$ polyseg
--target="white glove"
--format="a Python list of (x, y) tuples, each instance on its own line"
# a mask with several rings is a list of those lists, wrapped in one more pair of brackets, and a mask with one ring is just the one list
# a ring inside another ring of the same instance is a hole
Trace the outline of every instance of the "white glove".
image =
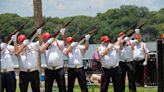
[(146, 66), (147, 65), (147, 61), (144, 61), (143, 64), (143, 66)]
[(73, 42), (73, 44), (72, 42), (70, 46), (73, 48), (77, 46), (78, 44), (78, 42)]
[(123, 37), (119, 37), (118, 36), (117, 41), (121, 42), (122, 38)]
[(27, 39), (23, 41), (23, 45), (26, 46), (31, 42), (29, 41), (31, 40)]
[(133, 43), (136, 44), (138, 43), (138, 40), (133, 40)]
[(113, 48), (115, 46), (112, 44), (110, 44), (106, 47), (109, 49)]
[(38, 35), (41, 34), (42, 30), (42, 28), (37, 29), (37, 32), (36, 32)]
[(1, 50), (6, 48), (7, 46), (7, 44), (5, 43), (1, 43), (0, 46)]
[(18, 32), (14, 35), (12, 35), (11, 40), (15, 42), (17, 41), (17, 38)]
[(55, 39), (53, 38), (49, 38), (51, 39), (48, 39), (47, 43), (51, 44), (51, 42), (52, 44)]
[(61, 34), (64, 35), (66, 29), (65, 28), (61, 28), (60, 31)]
[(135, 29), (135, 33), (138, 34), (140, 33), (140, 29)]
[(86, 34), (88, 35), (85, 35), (85, 39), (88, 41), (90, 38), (90, 34)]
[(130, 40), (130, 38), (129, 37), (125, 37), (124, 40), (126, 42)]

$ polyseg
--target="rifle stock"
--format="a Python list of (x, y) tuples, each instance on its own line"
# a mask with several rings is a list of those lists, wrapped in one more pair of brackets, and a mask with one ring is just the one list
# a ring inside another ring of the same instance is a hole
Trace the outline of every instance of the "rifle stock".
[(17, 31), (15, 31), (9, 35), (6, 41), (4, 42), (7, 43), (10, 41), (12, 35), (14, 35), (18, 32), (23, 29), (23, 28), (26, 23), (24, 23), (15, 30)]

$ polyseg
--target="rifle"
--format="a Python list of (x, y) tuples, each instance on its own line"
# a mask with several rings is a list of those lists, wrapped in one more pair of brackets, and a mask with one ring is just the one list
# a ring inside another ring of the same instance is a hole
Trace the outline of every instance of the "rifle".
[(73, 17), (70, 21), (65, 24), (64, 24), (63, 28), (68, 27), (66, 26), (70, 25), (70, 23), (77, 17)]
[[(135, 28), (137, 25), (135, 23), (134, 25), (124, 31), (123, 30), (124, 34), (127, 34), (130, 30)], [(114, 44), (117, 40), (118, 37), (118, 35), (113, 41)]]
[[(43, 23), (34, 30), (27, 38), (28, 40), (29, 38), (30, 42), (32, 42), (36, 36), (36, 33), (38, 29), (42, 27), (45, 23), (44, 21)], [(27, 46), (21, 45), (20, 47), (21, 49), (19, 53), (25, 49), (26, 47), (27, 49)]]
[(136, 27), (136, 29), (140, 29), (149, 21), (145, 21), (145, 22), (141, 24), (141, 25)]
[[(136, 27), (136, 29), (140, 29), (148, 22), (146, 21), (140, 25)], [(127, 37), (131, 37), (135, 32), (136, 31), (132, 30), (133, 31), (128, 34), (127, 33)]]
[[(98, 29), (94, 28), (92, 30), (87, 33), (88, 34), (92, 35), (92, 34), (96, 32), (97, 30)], [(85, 35), (83, 35), (83, 36), (79, 38), (77, 42), (78, 42), (82, 41), (85, 37)]]
[[(68, 26), (69, 24), (70, 26), (70, 24), (75, 18), (74, 16), (70, 21), (65, 24), (64, 24), (62, 28), (64, 28)], [(59, 35), (60, 31), (59, 29), (54, 35), (54, 39), (55, 38)]]
[(13, 35), (14, 35), (18, 32), (23, 29), (23, 28), (26, 23), (24, 23), (15, 30), (17, 31), (15, 31), (9, 35), (6, 41), (4, 42), (9, 44), (13, 41), (10, 41), (10, 40), (12, 36)]
[(44, 22), (36, 28), (36, 29), (26, 38), (31, 39), (32, 36), (34, 36), (38, 29), (42, 27), (44, 24), (45, 26), (45, 22)]

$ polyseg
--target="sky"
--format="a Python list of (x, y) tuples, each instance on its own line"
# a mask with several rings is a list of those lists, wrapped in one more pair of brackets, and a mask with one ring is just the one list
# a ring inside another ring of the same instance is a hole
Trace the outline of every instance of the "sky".
[[(140, 7), (142, 6), (146, 7), (151, 11), (157, 11), (162, 8), (164, 8), (164, 0), (42, 0), (42, 6), (43, 16), (50, 17), (61, 17), (59, 18), (74, 16), (80, 15), (91, 16), (95, 17), (97, 13), (103, 13), (110, 9), (118, 8), (122, 5), (135, 5)], [(0, 0), (0, 14), (7, 13), (15, 13), (21, 16), (33, 16), (33, 0)]]

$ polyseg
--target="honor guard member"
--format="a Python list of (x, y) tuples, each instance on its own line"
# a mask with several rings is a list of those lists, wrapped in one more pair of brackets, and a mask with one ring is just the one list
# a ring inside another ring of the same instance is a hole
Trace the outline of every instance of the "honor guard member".
[[(46, 52), (46, 62), (47, 66), (45, 70), (45, 92), (52, 92), (54, 80), (56, 79), (57, 84), (59, 89), (59, 92), (66, 92), (65, 79), (65, 75), (63, 65), (64, 67), (64, 58), (63, 49), (65, 48), (65, 44), (64, 41), (55, 39), (53, 38), (51, 38), (51, 34), (47, 32), (43, 34), (42, 33), (42, 37), (44, 41), (45, 42), (47, 42), (40, 48), (41, 52)], [(65, 27), (64, 29), (63, 27), (60, 31), (61, 35), (62, 34), (64, 40)]]
[(112, 77), (112, 80), (114, 88), (114, 92), (120, 92), (120, 82), (121, 74), (121, 70), (119, 66), (119, 57), (120, 47), (119, 45), (115, 45), (109, 42), (110, 40), (111, 39), (107, 36), (102, 36), (101, 39), (102, 43), (99, 47), (99, 53), (101, 58), (102, 70), (101, 83), (100, 92), (107, 92), (108, 90), (109, 83), (110, 81), (110, 77)]
[(145, 43), (141, 41), (141, 35), (140, 34), (136, 34), (135, 33), (134, 38), (137, 42), (135, 46), (134, 44), (134, 49), (133, 56), (136, 68), (135, 67), (136, 71), (136, 81), (142, 85), (143, 87), (144, 85), (144, 66), (148, 65), (147, 64), (148, 58), (148, 52), (149, 52), (148, 48), (147, 48)]
[[(8, 44), (2, 42), (0, 45), (1, 56), (0, 59), (1, 57), (0, 62), (0, 69), (1, 67), (0, 76), (0, 80), (1, 84), (0, 87), (1, 85), (0, 89), (1, 87), (0, 91), (3, 92), (15, 92), (16, 86), (16, 81), (14, 69), (14, 61), (13, 57), (15, 53), (14, 46), (10, 45), (6, 45)], [(17, 35), (18, 34), (14, 35), (12, 35), (16, 37)], [(7, 89), (6, 90), (6, 91), (3, 90)]]
[(89, 43), (90, 35), (89, 34), (85, 35), (85, 45), (79, 45), (76, 41), (75, 43), (72, 37), (67, 37), (66, 42), (67, 44), (67, 48), (65, 48), (64, 52), (68, 57), (69, 58), (68, 63), (68, 92), (73, 92), (74, 84), (76, 77), (78, 80), (78, 82), (80, 86), (82, 92), (88, 92), (87, 84), (86, 79), (85, 72), (83, 66), (83, 56), (88, 49), (89, 47)]
[[(135, 42), (128, 37), (125, 37), (123, 43), (122, 42), (123, 46), (123, 47), (120, 53), (120, 63), (119, 63), (122, 73), (121, 77), (120, 92), (124, 92), (125, 90), (125, 85), (126, 73), (127, 73), (129, 84), (129, 92), (136, 92), (135, 76), (135, 66), (133, 60), (133, 54), (134, 46)], [(120, 37), (123, 35), (125, 35), (123, 32), (121, 32), (120, 31), (119, 36), (120, 38), (118, 39), (123, 39)], [(122, 34), (120, 33), (122, 33), (124, 34), (120, 35)]]
[[(42, 43), (41, 36), (40, 37), (41, 31), (41, 29), (38, 29), (36, 33), (38, 35), (39, 39), (40, 40), (35, 42), (31, 42), (27, 39), (26, 38), (25, 34), (24, 36), (23, 34), (18, 36), (17, 41), (18, 39), (18, 44), (17, 44), (15, 40), (14, 45), (17, 50), (16, 51), (17, 58), (18, 56), (20, 70), (19, 79), (20, 92), (27, 92), (28, 88), (28, 85), (30, 81), (31, 83), (32, 91), (35, 92), (40, 92), (40, 87), (39, 72), (37, 67), (38, 55), (39, 50)], [(19, 44), (20, 44), (19, 48), (18, 45)]]

